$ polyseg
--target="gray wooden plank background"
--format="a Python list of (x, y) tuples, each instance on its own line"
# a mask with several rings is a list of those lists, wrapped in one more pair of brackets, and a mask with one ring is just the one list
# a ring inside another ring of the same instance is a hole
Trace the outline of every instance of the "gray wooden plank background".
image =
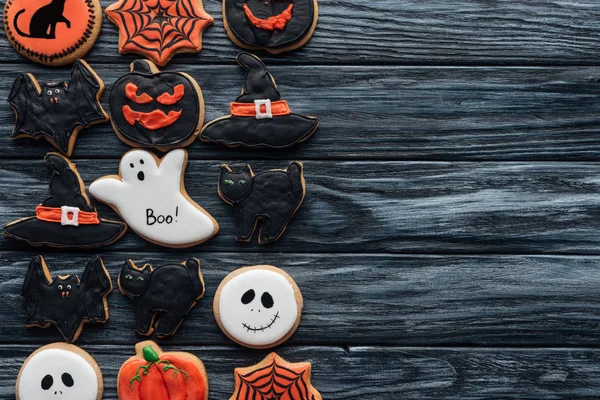
[[(100, 252), (114, 280), (125, 258), (158, 264), (199, 257), (208, 290), (174, 338), (160, 341), (164, 349), (192, 351), (204, 361), (210, 376), (210, 399), (228, 399), (233, 391), (233, 368), (258, 363), (267, 352), (243, 349), (221, 334), (212, 314), (213, 295), (221, 279), (239, 266), (264, 263), (280, 266), (293, 276), (304, 294), (305, 310), (298, 332), (276, 351), (289, 360), (313, 362), (313, 383), (326, 399), (600, 399), (600, 250), (600, 25), (600, 4), (595, 0), (454, 0), (377, 0), (320, 0), (320, 20), (313, 39), (301, 50), (278, 56), (261, 53), (294, 112), (321, 116), (321, 127), (307, 143), (281, 152), (232, 149), (201, 143), (192, 143), (186, 181), (188, 193), (220, 222), (222, 232), (209, 242), (188, 250), (165, 249), (149, 244), (130, 232), (118, 243)], [(294, 158), (305, 163), (307, 199), (280, 241), (268, 246), (233, 241), (233, 210), (215, 194), (220, 163), (251, 164), (255, 170), (284, 167)], [(80, 273), (91, 252), (33, 249), (2, 237), (0, 251), (0, 398), (14, 398), (14, 383), (23, 360), (38, 347), (60, 339), (56, 330), (24, 327), (25, 306), (19, 291), (31, 256), (43, 254), (54, 273)], [(44, 141), (10, 140), (14, 116), (8, 104), (0, 100), (0, 225), (34, 213), (34, 207), (46, 197), (50, 174), (42, 158), (52, 148)], [(207, 121), (225, 114), (241, 88), (243, 73), (233, 62), (238, 50), (225, 36), (218, 0), (203, 0), (206, 10), (215, 17), (215, 25), (206, 31), (201, 54), (177, 56), (165, 69), (190, 73), (203, 88)], [(77, 343), (97, 358), (105, 377), (105, 399), (116, 399), (115, 380), (118, 369), (139, 339), (133, 331), (131, 302), (116, 291), (109, 296), (111, 319), (105, 326), (87, 325)], [(73, 155), (86, 185), (102, 175), (116, 173), (120, 156), (128, 150), (105, 123), (81, 132)], [(99, 41), (86, 59), (105, 81), (107, 93), (135, 57), (117, 53), (117, 29), (105, 19)], [(18, 72), (33, 72), (41, 81), (67, 78), (70, 68), (48, 68), (30, 63), (17, 54), (0, 34), (0, 99), (5, 99)], [(96, 203), (102, 216), (116, 216), (107, 206)]]

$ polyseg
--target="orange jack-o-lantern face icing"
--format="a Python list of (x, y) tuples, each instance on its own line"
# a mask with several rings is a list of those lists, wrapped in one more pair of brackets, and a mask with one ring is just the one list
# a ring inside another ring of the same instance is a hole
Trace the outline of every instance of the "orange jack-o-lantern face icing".
[(76, 52), (85, 54), (92, 46), (99, 32), (99, 25), (101, 25), (101, 8), (98, 0), (9, 0), (6, 4), (4, 12), (5, 29), (9, 38), (17, 50), (22, 54), (35, 61), (57, 65), (68, 63), (61, 60)]
[(203, 110), (197, 85), (189, 76), (183, 73), (158, 72), (152, 63), (144, 60), (138, 60), (132, 64), (133, 71), (119, 79), (115, 84), (111, 92), (109, 101), (112, 115), (113, 126), (119, 136), (138, 145), (147, 146), (170, 146), (185, 142), (192, 138), (198, 131), (203, 119)]
[(276, 29), (280, 30), (284, 29), (287, 23), (291, 20), (293, 4), (290, 4), (284, 11), (279, 14), (263, 19), (257, 18), (252, 12), (248, 4), (244, 4), (244, 10), (247, 17), (250, 22), (256, 27), (270, 31), (272, 31)]

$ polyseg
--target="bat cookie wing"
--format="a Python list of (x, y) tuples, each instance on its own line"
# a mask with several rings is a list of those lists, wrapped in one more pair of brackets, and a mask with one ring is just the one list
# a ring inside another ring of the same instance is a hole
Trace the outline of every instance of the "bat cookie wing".
[(71, 74), (71, 78), (68, 90), (73, 97), (77, 105), (76, 107), (79, 117), (77, 124), (84, 126), (99, 122), (103, 122), (108, 120), (108, 116), (99, 102), (99, 100), (104, 88), (103, 82), (88, 64), (82, 60), (77, 60), (74, 65)]
[(43, 257), (39, 256), (35, 256), (30, 262), (23, 286), (22, 291), (22, 296), (24, 297), (28, 311), (26, 323), (43, 325), (45, 322), (43, 316), (43, 307), (42, 300), (43, 296), (42, 289), (43, 285), (47, 286), (51, 284), (51, 277), (49, 276), (49, 272), (45, 264)]
[(107, 303), (106, 296), (112, 291), (113, 287), (109, 274), (104, 265), (100, 256), (96, 255), (90, 259), (84, 271), (80, 284), (80, 288), (84, 290), (85, 305), (87, 318), (90, 322), (105, 322), (108, 318)]
[(12, 107), (16, 117), (15, 124), (12, 134), (13, 138), (24, 135), (37, 136), (51, 129), (42, 119), (38, 119), (35, 115), (36, 111), (36, 106), (41, 100), (41, 90), (39, 84), (33, 75), (28, 73), (21, 73), (15, 80), (8, 98), (8, 102)]

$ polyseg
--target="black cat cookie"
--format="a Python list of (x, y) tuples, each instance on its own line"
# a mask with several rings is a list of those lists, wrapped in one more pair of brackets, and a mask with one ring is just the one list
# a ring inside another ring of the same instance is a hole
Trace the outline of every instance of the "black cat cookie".
[(125, 234), (127, 227), (126, 223), (102, 219), (92, 205), (86, 194), (84, 183), (80, 177), (75, 165), (65, 157), (57, 153), (48, 153), (45, 157), (45, 162), (52, 170), (53, 174), (50, 183), (49, 193), (44, 202), (36, 207), (35, 216), (25, 217), (12, 222), (5, 226), (2, 232), (5, 236), (22, 241), (34, 246), (43, 246), (66, 248), (93, 248), (108, 245), (115, 242)]
[(239, 241), (250, 241), (257, 226), (261, 222), (258, 238), (259, 244), (265, 244), (278, 240), (284, 232), (291, 219), (303, 202), (305, 195), (305, 184), (303, 166), (300, 162), (294, 161), (284, 170), (268, 170), (255, 175), (249, 164), (240, 172), (235, 172), (226, 164), (222, 164), (218, 185), (218, 195), (227, 203), (233, 206), (236, 218), (235, 239)]
[(318, 128), (319, 121), (316, 117), (304, 116), (292, 112), (286, 100), (282, 100), (281, 95), (272, 76), (267, 70), (265, 65), (258, 57), (248, 53), (240, 53), (237, 57), (238, 64), (247, 71), (241, 95), (234, 102), (230, 103), (230, 114), (207, 123), (203, 128), (200, 135), (201, 141), (223, 144), (231, 147), (240, 146), (255, 148), (285, 148), (307, 140)]
[(102, 23), (102, 10), (99, 0), (7, 0), (4, 11), (4, 25), (7, 38), (13, 47), (22, 55), (33, 61), (46, 65), (57, 66), (69, 64), (85, 55), (93, 46), (99, 34)]
[(316, 27), (318, 16), (318, 5), (316, 0), (223, 0), (223, 18), (225, 28), (230, 39), (238, 46), (249, 49), (263, 49), (270, 53), (277, 54), (299, 48), (308, 42)]
[(118, 280), (118, 285), (121, 293), (130, 298), (134, 302), (136, 326), (135, 331), (141, 335), (148, 336), (154, 333), (160, 338), (172, 336), (176, 333), (184, 318), (203, 296), (205, 290), (204, 281), (201, 273), (199, 259), (190, 259), (181, 264), (169, 264), (154, 268), (149, 263), (140, 268), (136, 266), (132, 260), (127, 260), (120, 273)]
[(178, 72), (160, 72), (153, 63), (147, 60), (135, 60), (130, 67), (130, 73), (123, 76), (116, 81), (111, 91), (109, 101), (111, 113), (111, 120), (114, 131), (121, 140), (133, 147), (154, 147), (164, 152), (177, 147), (185, 147), (194, 141), (199, 133), (204, 121), (204, 103), (201, 90), (196, 81), (186, 73)]
[(81, 278), (75, 275), (63, 275), (52, 278), (50, 271), (42, 256), (35, 256), (30, 263), (21, 293), (25, 299), (27, 307), (26, 326), (47, 328), (52, 325), (56, 327), (67, 342), (73, 342), (77, 340), (85, 323), (105, 323), (109, 318), (107, 297), (113, 288), (110, 276), (99, 256), (94, 256), (89, 260)]
[(95, 124), (108, 121), (109, 117), (102, 107), (99, 101), (104, 89), (104, 83), (90, 66), (84, 60), (77, 60), (73, 66), (70, 81), (39, 83), (31, 73), (22, 73), (16, 78), (8, 98), (8, 103), (12, 106), (16, 119), (12, 135), (12, 139), (26, 138), (45, 139), (67, 156), (71, 155), (78, 135), (81, 130)]

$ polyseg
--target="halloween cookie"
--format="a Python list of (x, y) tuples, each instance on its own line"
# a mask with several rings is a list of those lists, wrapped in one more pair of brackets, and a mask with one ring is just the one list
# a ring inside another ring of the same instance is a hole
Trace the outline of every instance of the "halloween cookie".
[(118, 137), (123, 141), (133, 147), (154, 147), (162, 151), (167, 151), (175, 147), (183, 147), (189, 145), (198, 135), (204, 120), (204, 104), (201, 90), (195, 80), (185, 73), (177, 72), (159, 72), (154, 64), (146, 60), (136, 60), (131, 64), (130, 73), (122, 77), (113, 85), (109, 100), (112, 126)]
[(190, 259), (181, 264), (169, 264), (154, 268), (149, 264), (145, 264), (140, 268), (136, 266), (132, 260), (127, 260), (120, 273), (118, 283), (121, 293), (133, 300), (135, 309), (136, 333), (148, 336), (154, 332), (160, 338), (174, 335), (188, 313), (204, 295), (204, 283), (200, 268), (199, 259)]
[(202, 129), (200, 138), (204, 141), (218, 143), (233, 147), (238, 146), (257, 148), (284, 148), (305, 141), (317, 130), (319, 122), (316, 117), (304, 116), (292, 112), (286, 100), (282, 100), (274, 80), (264, 64), (258, 57), (248, 53), (240, 53), (237, 57), (238, 64), (247, 71), (241, 95), (234, 102), (230, 103), (230, 114), (207, 123)]
[(222, 164), (218, 185), (218, 195), (227, 203), (233, 206), (236, 218), (235, 239), (239, 241), (250, 241), (259, 222), (262, 222), (259, 229), (258, 242), (264, 244), (278, 240), (284, 232), (290, 220), (302, 204), (305, 194), (305, 183), (302, 164), (295, 160), (284, 170), (268, 170), (255, 175), (249, 164), (241, 172), (235, 172), (226, 164)]
[(36, 207), (36, 215), (20, 219), (9, 223), (3, 230), (4, 235), (15, 239), (24, 241), (33, 246), (45, 245), (51, 247), (90, 248), (103, 246), (113, 243), (123, 236), (127, 228), (125, 223), (102, 219), (91, 204), (85, 192), (85, 187), (74, 164), (65, 157), (57, 153), (48, 153), (45, 157), (45, 162), (52, 170), (53, 174), (50, 184), (49, 194), (42, 204)]
[(119, 167), (119, 175), (106, 176), (96, 180), (89, 187), (90, 193), (97, 199), (110, 205), (128, 224), (138, 235), (151, 242), (167, 247), (182, 248), (197, 245), (209, 239), (218, 232), (219, 226), (212, 216), (188, 196), (184, 187), (184, 173), (187, 160), (187, 151), (180, 149), (171, 151), (161, 159), (146, 150), (131, 150), (122, 157)]
[(30, 263), (23, 286), (22, 293), (27, 305), (27, 314), (26, 325), (45, 328), (54, 325), (67, 342), (74, 342), (79, 336), (86, 322), (105, 323), (109, 318), (107, 296), (112, 290), (112, 284), (110, 276), (99, 256), (92, 257), (88, 262), (83, 272), (81, 280), (75, 275), (63, 275), (53, 278), (42, 256), (35, 256)]
[(260, 265), (241, 268), (231, 273), (222, 281), (217, 290), (213, 304), (213, 311), (218, 324), (225, 334), (232, 340), (244, 346), (259, 349), (274, 347), (284, 342), (293, 335), (299, 325), (303, 306), (303, 300), (299, 288), (291, 277), (285, 272), (277, 267), (266, 265)]
[(295, 363), (288, 362), (273, 352), (266, 357), (263, 361), (253, 366), (242, 368), (236, 368), (234, 372), (235, 380), (235, 391), (229, 400), (243, 400), (247, 399), (260, 400), (278, 399), (283, 400), (322, 400), (321, 394), (311, 385), (311, 364), (307, 362)]
[(12, 135), (12, 139), (25, 138), (39, 139), (44, 138), (67, 156), (71, 155), (79, 132), (83, 129), (95, 124), (108, 121), (109, 117), (102, 107), (99, 101), (104, 89), (103, 82), (89, 65), (84, 60), (77, 60), (73, 66), (71, 73), (71, 80), (62, 82), (39, 83), (31, 73), (22, 73), (16, 78), (8, 98), (8, 103), (12, 106), (16, 119)]
[(57, 66), (69, 64), (85, 55), (93, 46), (99, 34), (102, 23), (102, 9), (99, 0), (7, 0), (4, 10), (4, 24), (6, 35), (12, 46), (22, 55), (33, 61), (46, 65)]
[(270, 53), (277, 54), (296, 49), (306, 44), (312, 35), (316, 26), (318, 17), (318, 6), (316, 0), (223, 0), (223, 17), (225, 28), (230, 39), (238, 46), (249, 49), (263, 49)]
[(160, 399), (208, 400), (208, 380), (205, 368), (200, 359), (190, 353), (182, 352), (164, 352), (154, 341), (144, 341), (135, 345), (136, 355), (127, 360), (119, 370), (117, 381), (118, 396), (120, 400)]
[(202, 46), (202, 32), (214, 22), (213, 17), (205, 12), (202, 5), (202, 0), (120, 0), (106, 8), (106, 16), (119, 28), (119, 52), (123, 54), (128, 53), (136, 53), (151, 59), (154, 63), (162, 67), (166, 65), (175, 54), (199, 52)]
[(87, 352), (74, 345), (63, 343), (53, 343), (40, 348), (30, 355), (25, 361), (19, 372), (16, 384), (16, 400), (101, 400), (103, 392), (103, 386), (102, 375), (97, 363)]

